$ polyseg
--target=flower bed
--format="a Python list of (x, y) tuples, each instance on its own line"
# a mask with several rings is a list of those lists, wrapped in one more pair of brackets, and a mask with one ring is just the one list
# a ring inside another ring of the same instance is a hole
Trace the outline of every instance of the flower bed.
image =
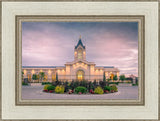
[(61, 94), (65, 93), (66, 94), (80, 94), (78, 95), (85, 94), (106, 94), (111, 93), (118, 92), (118, 89), (116, 85), (115, 84), (108, 86), (109, 85), (105, 82), (101, 83), (99, 83), (99, 85), (95, 82), (79, 81), (74, 81), (70, 82), (56, 82), (51, 84), (53, 85), (49, 84), (44, 85), (43, 93), (44, 92), (53, 93)]

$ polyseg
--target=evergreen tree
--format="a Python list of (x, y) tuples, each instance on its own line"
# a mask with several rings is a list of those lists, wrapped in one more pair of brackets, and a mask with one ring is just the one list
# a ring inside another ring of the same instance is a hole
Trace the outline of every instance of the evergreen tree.
[(105, 71), (103, 74), (103, 81), (106, 81)]
[(120, 75), (120, 80), (122, 80), (122, 82), (126, 79), (125, 76), (126, 75)]
[(44, 72), (40, 72), (39, 74), (41, 81), (42, 82), (44, 78), (45, 74)]
[(58, 73), (56, 73), (56, 81), (58, 81)]
[(114, 75), (113, 80), (118, 80), (117, 75)]
[(111, 79), (109, 78), (107, 79), (108, 83)]
[(33, 73), (32, 78), (33, 80), (37, 80), (38, 79), (38, 75), (34, 74)]

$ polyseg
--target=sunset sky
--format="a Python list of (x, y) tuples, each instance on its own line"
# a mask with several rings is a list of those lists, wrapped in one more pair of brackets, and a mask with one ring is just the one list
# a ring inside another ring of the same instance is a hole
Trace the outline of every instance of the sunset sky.
[(78, 22), (23, 22), (22, 25), (22, 65), (25, 66), (64, 66), (65, 62), (70, 62), (74, 60), (74, 46), (78, 43), (79, 37), (81, 34), (83, 43), (86, 47), (86, 57), (87, 61), (95, 62), (96, 66), (112, 66), (116, 67), (120, 69), (120, 74), (127, 74), (125, 75), (131, 74), (138, 75), (138, 23), (136, 22)]

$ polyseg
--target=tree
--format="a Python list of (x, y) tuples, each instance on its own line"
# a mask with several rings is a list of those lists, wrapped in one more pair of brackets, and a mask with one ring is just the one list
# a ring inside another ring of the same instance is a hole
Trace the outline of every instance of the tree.
[(106, 81), (106, 79), (105, 72), (103, 74), (103, 81), (107, 82)]
[(114, 75), (113, 80), (116, 80), (114, 81), (118, 80), (117, 75)]
[(58, 81), (58, 73), (56, 73), (56, 81)]
[(108, 83), (111, 79), (109, 78), (107, 79)]
[(44, 72), (40, 72), (39, 75), (40, 80), (41, 78), (41, 83), (43, 81), (45, 74)]
[(120, 80), (122, 80), (122, 82), (126, 79), (125, 76), (126, 75), (120, 75)]
[(33, 80), (37, 80), (38, 79), (38, 75), (34, 74), (33, 73), (32, 78)]

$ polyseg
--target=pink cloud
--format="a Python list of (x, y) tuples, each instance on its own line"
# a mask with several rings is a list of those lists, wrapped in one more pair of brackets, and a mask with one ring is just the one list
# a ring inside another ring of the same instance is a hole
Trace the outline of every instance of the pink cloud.
[(79, 35), (82, 34), (82, 40), (86, 47), (87, 60), (94, 62), (99, 66), (114, 66), (120, 69), (121, 74), (133, 74), (138, 75), (138, 38), (134, 31), (128, 27), (126, 31), (123, 27), (119, 28), (114, 27), (115, 30), (106, 29), (97, 25), (93, 26), (89, 26), (88, 24), (81, 25), (73, 24), (70, 27), (69, 24), (59, 25), (61, 24), (43, 24), (37, 24), (33, 23), (32, 22), (33, 26), (29, 26), (30, 24), (23, 26), (22, 37), (22, 65), (27, 66), (31, 65), (33, 66), (35, 65), (62, 66), (69, 61), (73, 61), (74, 57), (74, 47), (77, 43)]

